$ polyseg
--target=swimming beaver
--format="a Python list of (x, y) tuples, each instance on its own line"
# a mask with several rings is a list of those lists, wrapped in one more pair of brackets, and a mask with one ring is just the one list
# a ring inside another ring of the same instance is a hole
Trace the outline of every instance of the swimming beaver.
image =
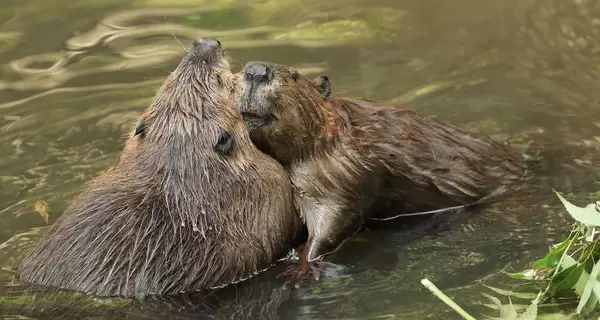
[(288, 175), (280, 164), (260, 151), (252, 144), (246, 127), (236, 106), (233, 94), (234, 79), (219, 41), (212, 39), (199, 39), (159, 90), (150, 106), (141, 117), (135, 132), (130, 136), (116, 165), (95, 180), (70, 206), (23, 262), (18, 271), (19, 281), (45, 286), (76, 290), (103, 296), (142, 297), (149, 294), (160, 295), (212, 288), (236, 282), (267, 268), (289, 251), (302, 234), (303, 226), (294, 208), (292, 189)]
[(368, 219), (385, 219), (401, 215), (478, 203), (502, 193), (508, 183), (521, 178), (524, 173), (524, 159), (515, 151), (483, 135), (469, 132), (452, 125), (404, 108), (385, 106), (371, 101), (331, 96), (331, 85), (327, 77), (320, 77), (312, 81), (289, 67), (266, 62), (251, 62), (242, 70), (236, 89), (240, 111), (250, 129), (251, 138), (259, 148), (279, 161), (290, 174), (295, 190), (295, 201), (301, 216), (308, 228), (308, 241), (300, 257), (300, 268), (293, 272), (292, 283), (311, 273), (318, 279), (318, 270), (312, 262), (333, 251), (349, 236), (357, 232)]

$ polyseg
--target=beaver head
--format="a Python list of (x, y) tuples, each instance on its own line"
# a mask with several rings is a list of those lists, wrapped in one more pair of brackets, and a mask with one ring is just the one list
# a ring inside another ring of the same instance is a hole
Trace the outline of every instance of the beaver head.
[[(193, 46), (173, 73), (167, 79), (156, 96), (151, 106), (142, 117), (135, 129), (134, 138), (129, 141), (131, 151), (135, 148), (144, 148), (145, 145), (154, 146), (158, 145), (163, 146), (167, 142), (175, 142), (177, 136), (183, 142), (201, 150), (203, 156), (211, 157), (218, 161), (224, 154), (231, 154), (230, 160), (243, 151), (235, 142), (236, 138), (244, 139), (245, 131), (239, 122), (239, 117), (232, 113), (236, 110), (231, 108), (233, 102), (231, 94), (234, 84), (228, 61), (219, 41), (212, 39), (199, 39), (194, 42)], [(167, 143), (168, 148), (177, 148), (182, 146), (176, 144)], [(173, 150), (175, 154), (182, 154), (182, 150)], [(210, 148), (214, 152), (208, 152)]]
[(258, 150), (252, 143), (234, 100), (233, 89), (234, 79), (219, 40), (201, 39), (195, 42), (174, 72), (165, 81), (129, 138), (117, 164), (95, 180), (69, 207), (26, 258), (18, 272), (18, 280), (45, 286), (69, 289), (102, 295), (141, 296), (148, 294), (168, 294), (212, 288), (238, 281), (266, 268), (288, 252), (301, 230), (301, 223), (294, 210), (289, 179), (281, 165)]
[(332, 128), (335, 121), (335, 113), (326, 101), (331, 93), (331, 86), (328, 78), (324, 76), (311, 80), (289, 67), (267, 62), (251, 62), (245, 66), (244, 70), (240, 73), (236, 88), (237, 103), (243, 118), (250, 129), (252, 140), (260, 149), (275, 158), (281, 163), (285, 165), (308, 156), (325, 140), (331, 137)]

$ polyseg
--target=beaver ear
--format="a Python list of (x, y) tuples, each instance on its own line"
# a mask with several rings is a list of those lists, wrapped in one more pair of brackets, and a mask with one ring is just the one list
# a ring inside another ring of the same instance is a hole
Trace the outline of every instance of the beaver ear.
[(233, 149), (233, 136), (228, 132), (226, 131), (222, 133), (221, 134), (213, 145), (213, 150), (220, 153), (227, 154)]
[(294, 71), (291, 71), (290, 77), (295, 81), (298, 79), (299, 75), (298, 71), (296, 70), (292, 70)]
[(142, 135), (142, 136), (144, 135), (147, 128), (145, 123), (144, 120), (141, 120), (138, 124), (135, 129), (134, 136)]
[(314, 83), (317, 87), (320, 93), (322, 98), (325, 99), (329, 98), (331, 94), (331, 84), (327, 76), (320, 76), (313, 80)]

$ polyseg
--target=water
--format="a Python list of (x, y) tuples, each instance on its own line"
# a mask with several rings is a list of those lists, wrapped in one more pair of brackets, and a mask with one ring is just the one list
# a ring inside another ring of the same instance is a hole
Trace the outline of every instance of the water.
[[(4, 0), (0, 6), (0, 244), (0, 315), (7, 317), (28, 316), (40, 319), (153, 319), (247, 318), (252, 319), (459, 319), (421, 286), (420, 279), (427, 277), (478, 318), (484, 315), (498, 316), (482, 293), (495, 294), (486, 285), (513, 290), (517, 285), (498, 272), (503, 269), (520, 270), (545, 253), (548, 245), (560, 241), (571, 224), (551, 192), (552, 187), (569, 195), (579, 205), (598, 199), (600, 133), (600, 2), (580, 0), (457, 0), (402, 0), (258, 1), (251, 3), (233, 0), (216, 2), (144, 0), (124, 1)], [(177, 65), (191, 39), (202, 36), (218, 37), (235, 61), (236, 72), (248, 60), (266, 60), (294, 66), (309, 75), (327, 74), (337, 92), (404, 105), (466, 127), (500, 137), (534, 141), (546, 164), (534, 170), (536, 190), (518, 200), (507, 200), (472, 217), (415, 236), (393, 228), (367, 231), (348, 241), (341, 250), (328, 257), (323, 281), (292, 291), (281, 290), (282, 280), (275, 278), (285, 265), (278, 266), (250, 281), (208, 297), (188, 296), (139, 302), (89, 298), (71, 294), (56, 296), (30, 293), (11, 281), (11, 271), (47, 224), (32, 208), (37, 200), (47, 201), (52, 224), (84, 184), (114, 163), (126, 136), (168, 73)]]

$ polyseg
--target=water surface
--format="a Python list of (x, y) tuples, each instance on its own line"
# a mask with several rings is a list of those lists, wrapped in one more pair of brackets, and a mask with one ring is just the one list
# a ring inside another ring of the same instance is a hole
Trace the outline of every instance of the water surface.
[[(482, 293), (495, 294), (486, 285), (512, 289), (517, 285), (498, 272), (524, 268), (566, 234), (571, 223), (551, 193), (551, 187), (565, 193), (580, 206), (598, 198), (600, 132), (600, 1), (518, 0), (424, 0), (237, 1), (138, 0), (127, 2), (112, 0), (76, 2), (61, 0), (7, 1), (0, 6), (0, 244), (0, 316), (63, 319), (171, 319), (228, 318), (269, 319), (459, 319), (421, 286), (420, 279), (428, 277), (472, 314), (498, 316)], [(416, 235), (399, 229), (369, 230), (348, 241), (339, 251), (328, 257), (323, 281), (294, 291), (281, 290), (282, 280), (276, 277), (285, 265), (278, 266), (250, 281), (207, 298), (188, 296), (139, 302), (89, 298), (71, 294), (53, 296), (31, 293), (11, 281), (12, 270), (48, 225), (32, 208), (38, 199), (49, 203), (49, 223), (53, 223), (84, 184), (114, 163), (126, 137), (168, 73), (178, 64), (191, 40), (198, 37), (218, 37), (235, 62), (235, 72), (248, 60), (266, 60), (294, 66), (309, 75), (328, 74), (335, 91), (402, 105), (478, 131), (534, 145), (529, 155), (545, 160), (532, 170), (534, 190), (526, 197), (507, 200), (476, 215)]]

